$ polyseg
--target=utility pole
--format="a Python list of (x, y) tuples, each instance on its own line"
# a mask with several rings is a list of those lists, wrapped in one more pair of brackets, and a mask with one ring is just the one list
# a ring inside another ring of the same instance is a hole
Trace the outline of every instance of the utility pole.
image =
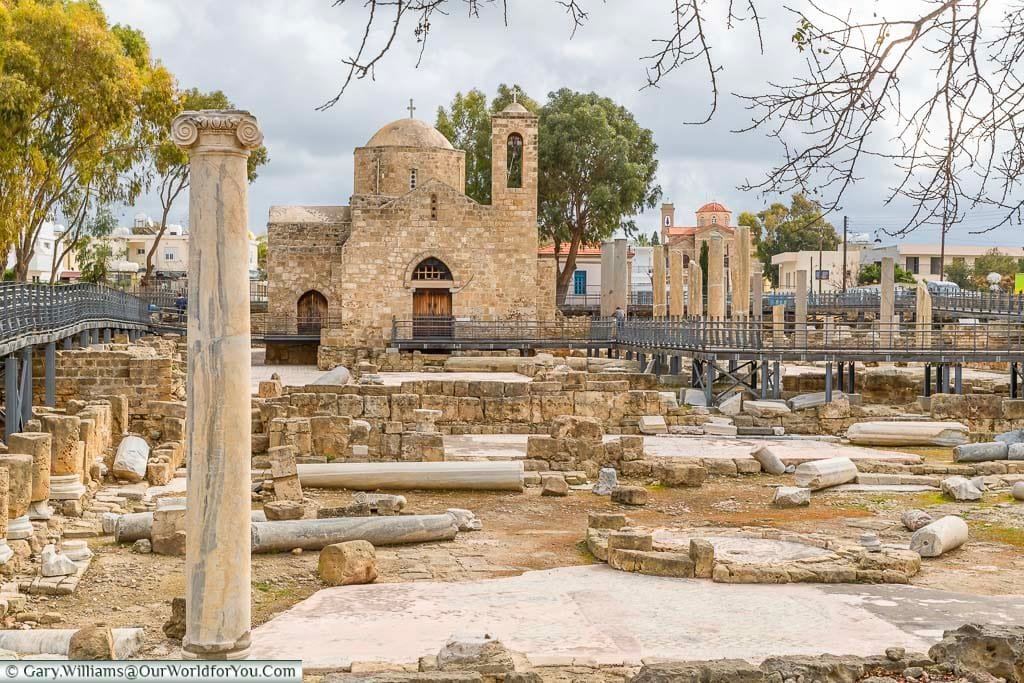
[(844, 214), (843, 221), (843, 248), (842, 271), (842, 291), (845, 293), (847, 289), (847, 248), (848, 226), (848, 218)]

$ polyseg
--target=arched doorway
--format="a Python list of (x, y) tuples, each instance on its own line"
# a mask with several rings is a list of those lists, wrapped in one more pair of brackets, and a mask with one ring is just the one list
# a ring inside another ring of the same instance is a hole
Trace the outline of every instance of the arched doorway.
[(433, 337), (451, 337), (453, 332), (452, 295), (453, 277), (447, 265), (437, 258), (431, 257), (420, 262), (412, 272), (413, 290), (413, 333), (416, 338)]
[(309, 290), (300, 296), (297, 303), (297, 333), (302, 334), (318, 334), (327, 320), (328, 310), (328, 303), (326, 297), (317, 290)]

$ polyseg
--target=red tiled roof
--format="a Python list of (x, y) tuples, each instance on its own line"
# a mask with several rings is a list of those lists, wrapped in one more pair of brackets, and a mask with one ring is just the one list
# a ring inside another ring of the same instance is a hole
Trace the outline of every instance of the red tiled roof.
[[(602, 250), (601, 245), (582, 245), (578, 248), (577, 255), (600, 255)], [(554, 244), (541, 245), (538, 249), (538, 255), (554, 255)], [(559, 255), (566, 255), (569, 250), (569, 244), (564, 244), (560, 246)]]
[(715, 212), (730, 212), (725, 206), (718, 202), (711, 202), (704, 205), (698, 209), (696, 213)]
[(677, 237), (693, 235), (700, 230), (705, 229), (716, 228), (716, 227), (729, 232), (733, 232), (734, 228), (726, 225), (718, 224), (708, 224), (703, 226), (683, 227), (679, 226), (667, 228), (667, 237)]

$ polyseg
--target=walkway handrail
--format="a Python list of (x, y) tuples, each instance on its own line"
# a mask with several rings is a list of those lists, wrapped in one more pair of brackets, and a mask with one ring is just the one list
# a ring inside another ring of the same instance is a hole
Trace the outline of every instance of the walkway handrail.
[(146, 304), (133, 295), (106, 286), (90, 284), (65, 284), (57, 285), (26, 283), (0, 283), (0, 343), (10, 342), (23, 337), (27, 339), (56, 333), (84, 322), (94, 320), (114, 323), (137, 324), (148, 324), (149, 318)]

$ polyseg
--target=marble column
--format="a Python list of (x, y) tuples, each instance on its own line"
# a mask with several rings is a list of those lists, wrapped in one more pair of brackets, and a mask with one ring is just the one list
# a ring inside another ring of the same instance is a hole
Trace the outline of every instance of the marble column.
[(799, 269), (796, 273), (795, 316), (795, 329), (794, 342), (797, 347), (805, 347), (807, 342), (807, 325), (808, 271)]
[(606, 241), (602, 243), (601, 260), (601, 288), (600, 311), (601, 317), (611, 317), (615, 310), (614, 297), (614, 279), (613, 275), (614, 269), (615, 243), (612, 241)]
[(782, 345), (785, 341), (785, 312), (786, 308), (785, 304), (777, 304), (772, 307), (772, 326), (773, 338), (776, 345)]
[(13, 552), (7, 541), (7, 531), (8, 525), (7, 518), (7, 514), (9, 491), (9, 471), (5, 468), (0, 468), (0, 564), (4, 564), (12, 558)]
[(8, 540), (16, 540), (27, 539), (33, 535), (33, 529), (28, 513), (32, 489), (32, 475), (33, 459), (31, 455), (7, 453), (0, 456), (0, 469), (6, 469), (9, 474), (9, 491), (7, 513), (7, 532), (6, 536)]
[(615, 239), (614, 244), (613, 264), (612, 273), (613, 278), (612, 285), (613, 290), (612, 301), (612, 312), (618, 306), (628, 313), (629, 294), (630, 288), (629, 247), (627, 239)]
[(172, 138), (190, 157), (189, 227), (190, 231), (187, 403), (187, 442), (188, 450), (186, 534), (186, 626), (182, 656), (195, 659), (244, 659), (250, 644), (251, 610), (250, 460), (250, 319), (249, 315), (247, 157), (263, 140), (256, 119), (247, 112), (232, 110), (205, 110), (181, 113), (172, 124)]
[(725, 277), (724, 260), (724, 239), (715, 232), (709, 239), (707, 284), (708, 292), (708, 316), (713, 319), (721, 319), (725, 317), (726, 311)]
[(42, 432), (12, 434), (8, 442), (9, 450), (13, 453), (24, 453), (32, 456), (32, 469), (31, 473), (32, 483), (30, 500), (29, 515), (30, 520), (45, 520), (50, 518), (53, 512), (48, 503), (50, 496), (50, 477), (52, 442), (52, 438), (50, 434)]
[(670, 289), (669, 302), (669, 316), (681, 317), (685, 315), (683, 294), (684, 290), (683, 283), (684, 274), (683, 263), (683, 256), (681, 251), (677, 249), (669, 249), (669, 285)]
[(50, 498), (57, 500), (78, 500), (85, 492), (83, 481), (84, 455), (84, 444), (80, 439), (80, 417), (73, 415), (50, 414), (41, 416), (42, 430), (51, 435), (50, 488)]
[(737, 321), (749, 319), (750, 313), (750, 279), (751, 269), (750, 246), (750, 228), (745, 226), (738, 226), (735, 231), (733, 246), (733, 254), (730, 261), (730, 273), (732, 281), (732, 318)]
[(666, 277), (664, 245), (656, 245), (652, 247), (652, 268), (653, 272), (652, 276), (653, 298), (653, 317), (658, 318), (666, 317)]
[(930, 348), (931, 344), (932, 328), (932, 299), (925, 282), (918, 285), (916, 293), (916, 318), (917, 348)]
[(750, 277), (750, 286), (752, 294), (752, 314), (754, 319), (759, 320), (763, 319), (763, 281), (760, 268), (760, 262), (757, 265), (757, 272), (752, 273)]
[(702, 270), (698, 262), (695, 259), (690, 261), (689, 270), (689, 277), (687, 297), (688, 311), (688, 315), (692, 317), (703, 317), (704, 313), (703, 302), (703, 275)]
[(881, 264), (879, 325), (880, 339), (883, 346), (891, 345), (895, 308), (895, 260), (890, 257), (884, 257)]

